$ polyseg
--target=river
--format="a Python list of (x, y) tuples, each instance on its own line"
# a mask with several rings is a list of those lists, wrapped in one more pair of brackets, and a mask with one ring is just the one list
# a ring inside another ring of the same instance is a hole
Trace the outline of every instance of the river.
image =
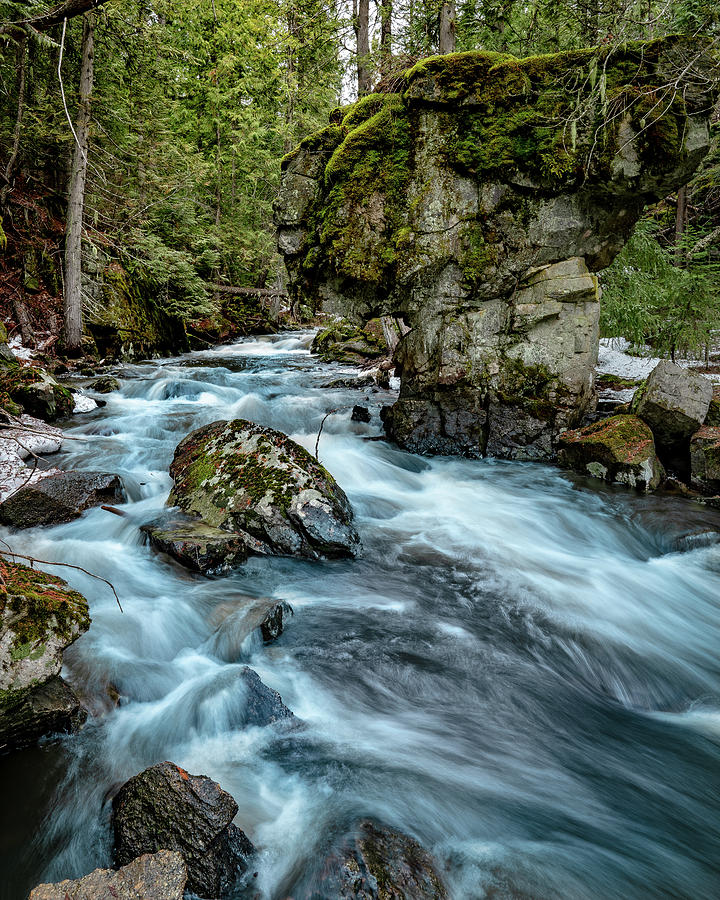
[[(164, 758), (218, 781), (240, 804), (237, 822), (261, 850), (254, 887), (268, 900), (280, 900), (329, 835), (368, 815), (413, 834), (435, 855), (453, 898), (717, 898), (720, 894), (720, 549), (705, 533), (720, 529), (720, 515), (681, 499), (645, 497), (575, 479), (547, 465), (490, 460), (426, 459), (400, 451), (383, 440), (377, 409), (390, 396), (323, 386), (350, 370), (320, 364), (308, 351), (311, 334), (293, 332), (121, 369), (122, 390), (108, 396), (107, 407), (74, 421), (59, 465), (119, 472), (129, 492), (123, 519), (97, 508), (72, 524), (0, 536), (44, 559), (75, 563), (113, 582), (125, 610), (121, 613), (106, 586), (74, 570), (55, 570), (90, 599), (93, 625), (66, 654), (65, 676), (94, 709), (88, 724), (78, 735), (1, 760), (0, 899), (21, 900), (37, 882), (78, 876), (111, 862), (109, 799), (119, 783)], [(138, 529), (163, 507), (170, 485), (168, 468), (175, 446), (189, 430), (218, 419), (243, 417), (284, 431), (312, 451), (321, 418), (331, 407), (343, 410), (326, 420), (319, 457), (347, 492), (365, 549), (358, 560), (318, 562), (256, 558), (231, 576), (209, 580), (189, 573), (145, 545)], [(230, 605), (265, 596), (287, 600), (296, 612), (276, 645), (246, 643), (220, 659), (212, 636)], [(236, 728), (238, 664), (251, 665), (305, 724), (300, 729)], [(353, 402), (372, 406), (370, 425), (350, 422)], [(110, 684), (121, 694), (117, 708), (106, 697)]]

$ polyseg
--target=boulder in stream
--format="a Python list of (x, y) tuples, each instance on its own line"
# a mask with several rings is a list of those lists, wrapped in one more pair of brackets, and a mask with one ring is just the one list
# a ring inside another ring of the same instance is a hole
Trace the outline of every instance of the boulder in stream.
[(422, 900), (445, 900), (448, 894), (437, 872), (432, 858), (417, 841), (404, 833), (364, 820), (341, 845), (324, 858), (320, 856), (298, 884), (293, 885), (291, 892), (293, 900), (313, 900), (330, 897), (345, 900)]
[(32, 745), (42, 736), (58, 732), (75, 730), (85, 721), (86, 713), (70, 688), (59, 676), (63, 651), (90, 626), (87, 602), (81, 594), (70, 590), (62, 579), (19, 564), (2, 561), (0, 567), (3, 583), (0, 587), (0, 719), (0, 753)]
[(656, 445), (660, 453), (686, 452), (689, 439), (703, 424), (708, 413), (713, 393), (712, 383), (701, 375), (692, 373), (669, 360), (662, 360), (650, 374), (646, 382), (634, 395), (631, 410), (647, 423), (653, 432)]
[(125, 496), (120, 478), (114, 474), (90, 471), (72, 471), (53, 473), (21, 487), (0, 504), (0, 521), (4, 524), (18, 528), (24, 528), (63, 523), (77, 518), (86, 510), (94, 506), (122, 502)]
[(705, 493), (720, 494), (720, 426), (703, 426), (693, 436), (690, 443), (691, 471), (692, 486)]
[(29, 900), (115, 900), (182, 900), (187, 879), (187, 869), (181, 853), (161, 849), (158, 853), (143, 855), (118, 870), (108, 869), (97, 869), (83, 878), (38, 886), (31, 892)]
[(658, 487), (664, 475), (663, 467), (656, 456), (652, 431), (641, 419), (632, 415), (617, 415), (602, 420), (584, 428), (565, 432), (559, 439), (559, 460), (560, 464), (575, 471), (611, 482), (625, 484), (643, 491), (651, 491)]
[[(208, 553), (204, 544), (195, 552), (191, 536), (185, 540), (181, 549), (176, 549), (177, 541), (168, 540), (164, 548), (182, 562), (195, 555), (194, 567), (204, 571), (208, 568), (201, 561), (205, 553), (215, 569), (221, 556), (224, 565), (236, 564), (249, 555), (281, 555), (314, 559), (355, 556), (359, 546), (359, 538), (352, 524), (353, 516), (347, 497), (331, 475), (303, 448), (281, 432), (240, 419), (213, 423), (191, 433), (178, 445), (170, 470), (174, 483), (168, 502), (214, 531), (210, 537), (216, 542)], [(221, 547), (220, 532), (235, 537)], [(161, 536), (157, 534), (154, 539), (150, 536), (158, 546)]]
[(248, 866), (248, 859), (255, 851), (250, 839), (232, 822), (239, 808), (233, 798), (208, 777), (191, 775), (171, 762), (163, 762), (147, 769), (124, 784), (113, 800), (113, 821), (116, 861), (122, 867), (139, 855), (165, 849), (178, 851), (186, 862), (188, 875), (187, 889), (202, 898), (219, 898), (231, 891)]
[(103, 394), (111, 393), (120, 389), (120, 384), (117, 378), (107, 375), (98, 378), (90, 384), (90, 390)]
[(158, 552), (165, 553), (178, 561), (189, 569), (208, 575), (223, 574), (247, 560), (253, 547), (260, 553), (264, 552), (264, 545), (247, 534), (232, 533), (207, 524), (201, 520), (177, 512), (158, 519), (141, 527), (141, 531), (147, 535), (151, 547)]
[(214, 655), (227, 662), (236, 662), (241, 655), (243, 646), (247, 639), (255, 633), (264, 644), (273, 643), (283, 632), (285, 623), (288, 617), (293, 615), (292, 607), (284, 601), (271, 598), (261, 598), (244, 603), (223, 603), (214, 612), (212, 618), (213, 622), (218, 622), (217, 628), (208, 641), (208, 649)]

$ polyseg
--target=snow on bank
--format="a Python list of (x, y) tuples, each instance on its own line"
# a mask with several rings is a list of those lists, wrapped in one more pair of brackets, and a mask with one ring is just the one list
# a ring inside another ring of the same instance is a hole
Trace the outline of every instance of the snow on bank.
[[(600, 346), (596, 371), (601, 374), (609, 374), (628, 379), (645, 379), (662, 359), (652, 356), (634, 356), (627, 352), (631, 346), (629, 342), (622, 338), (600, 339)], [(699, 364), (699, 360), (677, 359), (675, 363), (685, 368), (690, 368)], [(720, 381), (720, 375), (704, 375), (712, 381)], [(650, 353), (650, 348), (644, 348)]]
[[(32, 484), (49, 475), (55, 474), (60, 470), (53, 468), (43, 468), (40, 462), (34, 472), (32, 468), (37, 455), (59, 452), (63, 443), (63, 434), (60, 429), (27, 415), (21, 415), (18, 420), (25, 428), (6, 428), (0, 431), (0, 502), (24, 484)], [(32, 457), (32, 461), (29, 466), (25, 461)]]

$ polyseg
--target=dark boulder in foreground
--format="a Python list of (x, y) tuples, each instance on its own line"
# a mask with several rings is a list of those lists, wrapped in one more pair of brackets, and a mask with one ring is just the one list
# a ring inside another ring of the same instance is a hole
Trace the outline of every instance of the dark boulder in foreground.
[(121, 866), (126, 865), (136, 857), (163, 849), (177, 850), (185, 860), (188, 874), (187, 889), (202, 898), (217, 898), (228, 894), (248, 867), (247, 859), (255, 852), (252, 843), (232, 821), (239, 810), (236, 801), (208, 777), (192, 775), (170, 762), (163, 762), (145, 770), (125, 783), (113, 800), (113, 821), (116, 861)]
[[(302, 447), (280, 432), (240, 419), (213, 423), (189, 434), (177, 447), (170, 472), (175, 484), (167, 502), (211, 529), (209, 549), (205, 535), (194, 538), (186, 523), (182, 527), (186, 533), (163, 535), (152, 529), (151, 538), (156, 547), (163, 541), (167, 551), (186, 564), (194, 558), (193, 567), (205, 572), (239, 563), (249, 555), (279, 555), (314, 559), (355, 556), (360, 541), (352, 524), (353, 514), (347, 498), (332, 476)], [(230, 534), (233, 538), (223, 543), (218, 532)]]
[(58, 524), (77, 518), (86, 510), (94, 506), (121, 502), (124, 498), (122, 483), (117, 475), (90, 471), (57, 472), (22, 487), (0, 504), (0, 521), (4, 524), (19, 528)]
[(436, 870), (432, 857), (412, 837), (384, 826), (365, 821), (360, 823), (355, 832), (325, 858), (318, 858), (307, 874), (290, 891), (293, 900), (316, 900), (330, 898), (353, 900), (445, 900), (448, 894)]
[(565, 432), (559, 439), (559, 463), (582, 474), (593, 476), (609, 482), (625, 484), (643, 491), (651, 491), (658, 487), (663, 477), (663, 468), (656, 456), (653, 434), (648, 426), (638, 417), (631, 415), (617, 415), (602, 420), (584, 428)]
[(181, 853), (165, 850), (141, 856), (117, 871), (110, 869), (97, 869), (83, 878), (38, 886), (31, 892), (29, 900), (116, 900), (182, 900), (187, 879), (187, 869)]
[(85, 720), (86, 712), (69, 686), (59, 677), (63, 651), (90, 626), (87, 602), (81, 594), (70, 590), (62, 579), (21, 565), (0, 561), (3, 583), (0, 589), (0, 753), (29, 746), (45, 735), (76, 730)]

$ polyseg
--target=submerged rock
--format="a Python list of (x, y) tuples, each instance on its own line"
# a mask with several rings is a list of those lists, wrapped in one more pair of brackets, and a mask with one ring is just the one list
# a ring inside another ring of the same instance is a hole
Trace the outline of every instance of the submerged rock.
[[(251, 554), (283, 555), (310, 558), (355, 556), (360, 542), (352, 524), (353, 514), (346, 496), (330, 474), (303, 448), (280, 432), (240, 419), (213, 423), (189, 434), (177, 447), (170, 471), (175, 483), (167, 502), (201, 521), (203, 525), (233, 535), (234, 539), (221, 548), (217, 532), (211, 536), (217, 543), (212, 554), (213, 564), (227, 550), (224, 560), (228, 566)], [(178, 555), (188, 556), (184, 548)]]
[[(285, 259), (294, 303), (322, 301), (325, 310), (359, 321), (394, 315), (403, 322), (395, 357), (401, 379), (399, 400), (384, 419), (387, 434), (412, 451), (480, 456), (487, 454), (525, 459), (550, 457), (558, 434), (578, 424), (595, 403), (594, 372), (598, 348), (599, 294), (596, 273), (608, 266), (624, 244), (646, 206), (686, 183), (709, 149), (709, 115), (720, 85), (717, 63), (706, 41), (674, 37), (525, 58), (481, 51), (441, 55), (421, 60), (397, 80), (396, 92), (370, 95), (334, 114), (333, 123), (309, 137), (283, 159), (281, 189), (275, 205), (279, 249)], [(654, 93), (677, 83), (684, 104), (653, 105)]]
[(0, 504), (0, 520), (4, 524), (19, 528), (56, 524), (69, 521), (78, 517), (87, 509), (96, 506), (121, 502), (125, 496), (121, 481), (117, 475), (102, 472), (82, 471), (52, 473), (20, 488)]
[(349, 836), (338, 849), (311, 865), (310, 870), (291, 890), (293, 900), (316, 900), (320, 898), (336, 898), (344, 900), (445, 900), (448, 894), (436, 870), (432, 857), (412, 837), (384, 826), (365, 821), (360, 824), (353, 835)]
[(83, 878), (38, 886), (31, 892), (29, 900), (127, 900), (182, 900), (187, 879), (187, 869), (181, 853), (161, 849), (158, 853), (143, 855), (118, 870), (106, 869), (97, 869)]
[(214, 611), (213, 618), (216, 622), (222, 614), (222, 619), (207, 643), (209, 652), (227, 662), (235, 662), (241, 657), (243, 645), (252, 634), (257, 632), (263, 643), (268, 644), (276, 640), (283, 632), (286, 619), (294, 614), (288, 603), (270, 598), (263, 598), (243, 604), (221, 604), (222, 609)]
[(249, 858), (255, 851), (251, 841), (232, 822), (239, 809), (235, 800), (208, 777), (192, 775), (170, 762), (163, 762), (145, 770), (125, 783), (113, 800), (113, 821), (116, 861), (122, 867), (141, 854), (154, 853), (162, 849), (179, 851), (187, 866), (187, 889), (202, 898), (218, 898), (230, 892), (247, 868)]
[(82, 595), (69, 589), (63, 580), (16, 563), (0, 562), (0, 573), (4, 582), (0, 588), (0, 730), (0, 753), (30, 745), (46, 734), (75, 730), (84, 721), (85, 713), (71, 689), (59, 678), (63, 651), (79, 637), (90, 625), (87, 602)]
[(705, 377), (692, 373), (668, 360), (662, 360), (653, 370), (645, 383), (634, 395), (631, 410), (651, 427), (659, 452), (673, 454), (686, 451), (689, 440), (705, 421), (713, 394), (713, 384)]
[(581, 429), (565, 432), (559, 439), (559, 460), (560, 464), (575, 471), (611, 482), (625, 484), (643, 491), (651, 491), (658, 487), (664, 475), (663, 468), (656, 455), (652, 431), (642, 420), (632, 415), (616, 415)]
[(691, 483), (697, 489), (709, 494), (720, 494), (720, 426), (703, 426), (693, 436), (690, 443), (691, 475)]

